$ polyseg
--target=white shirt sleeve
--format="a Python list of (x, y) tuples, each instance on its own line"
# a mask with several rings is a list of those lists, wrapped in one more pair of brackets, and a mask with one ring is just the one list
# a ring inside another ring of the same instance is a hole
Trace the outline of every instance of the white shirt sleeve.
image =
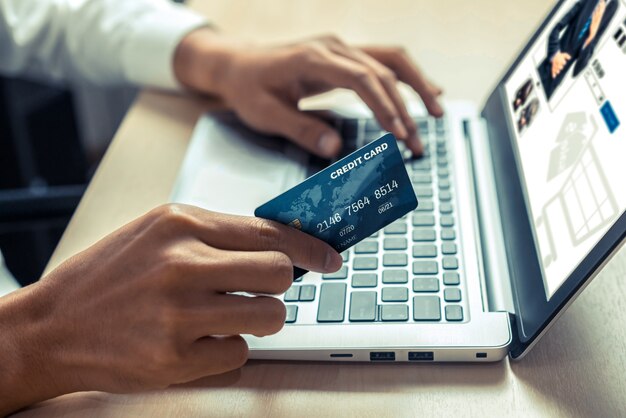
[(60, 81), (80, 76), (100, 85), (129, 83), (154, 86), (164, 88), (177, 88), (178, 84), (173, 73), (173, 55), (180, 40), (190, 31), (209, 24), (203, 17), (182, 6), (166, 0), (0, 0), (0, 72), (9, 75), (17, 74)]

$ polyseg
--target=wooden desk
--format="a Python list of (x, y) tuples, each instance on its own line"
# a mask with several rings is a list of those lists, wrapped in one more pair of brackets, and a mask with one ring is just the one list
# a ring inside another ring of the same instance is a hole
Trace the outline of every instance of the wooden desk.
[[(314, 415), (403, 416), (419, 415), (466, 416), (617, 416), (626, 414), (626, 285), (626, 252), (622, 250), (522, 363), (422, 365), (252, 362), (239, 371), (163, 391), (132, 395), (114, 395), (96, 392), (69, 395), (36, 405), (18, 416), (203, 416), (207, 415), (276, 416)], [(551, 5), (542, 0), (518, 2), (495, 0), (454, 1), (378, 0), (263, 0), (195, 1), (192, 6), (212, 17), (224, 31), (263, 41), (289, 40), (318, 33), (335, 32), (351, 42), (400, 44), (406, 46), (432, 78), (445, 87), (449, 97), (482, 100)], [(128, 114), (50, 263), (49, 269), (129, 220), (166, 201), (184, 154), (196, 117), (212, 103), (153, 92), (143, 92)]]

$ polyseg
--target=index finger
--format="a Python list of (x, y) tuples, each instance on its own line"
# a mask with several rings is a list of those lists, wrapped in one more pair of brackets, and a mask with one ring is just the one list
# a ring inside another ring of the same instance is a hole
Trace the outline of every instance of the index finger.
[[(419, 134), (416, 124), (411, 117), (406, 107), (403, 99), (397, 87), (396, 80), (397, 76), (393, 70), (389, 69), (372, 57), (360, 49), (350, 49), (346, 48), (345, 53), (350, 55), (353, 59), (361, 61), (369, 67), (374, 69), (381, 79), (382, 84), (399, 113), (407, 131), (407, 136), (399, 139), (405, 142), (408, 148), (416, 155), (421, 155), (423, 151), (423, 146), (419, 138)], [(385, 77), (385, 73), (390, 73), (394, 74), (394, 78)]]
[(342, 258), (331, 246), (317, 238), (291, 227), (272, 221), (260, 218), (231, 215), (207, 211), (190, 206), (190, 210), (199, 221), (197, 226), (198, 238), (208, 245), (225, 250), (248, 251), (278, 251), (287, 255), (295, 266), (319, 272), (335, 272), (342, 266)]

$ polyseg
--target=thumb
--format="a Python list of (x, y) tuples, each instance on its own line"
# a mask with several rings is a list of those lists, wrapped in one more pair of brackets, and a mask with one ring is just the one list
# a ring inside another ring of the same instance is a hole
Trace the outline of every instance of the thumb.
[(278, 99), (272, 98), (266, 104), (256, 119), (258, 123), (251, 123), (254, 127), (267, 133), (276, 134), (283, 136), (307, 150), (319, 156), (328, 158), (336, 156), (341, 148), (341, 138), (335, 129), (312, 115), (301, 112), (296, 107), (292, 107)]

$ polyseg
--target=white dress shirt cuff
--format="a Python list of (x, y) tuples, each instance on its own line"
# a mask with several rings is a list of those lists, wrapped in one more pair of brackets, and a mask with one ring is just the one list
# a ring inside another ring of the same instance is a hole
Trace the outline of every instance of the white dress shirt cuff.
[(152, 12), (141, 15), (133, 25), (133, 31), (129, 38), (123, 54), (123, 63), (126, 79), (132, 83), (168, 89), (176, 89), (181, 88), (173, 72), (173, 58), (177, 46), (184, 36), (195, 29), (209, 25), (208, 21), (203, 17), (182, 6), (174, 4), (168, 4)]

